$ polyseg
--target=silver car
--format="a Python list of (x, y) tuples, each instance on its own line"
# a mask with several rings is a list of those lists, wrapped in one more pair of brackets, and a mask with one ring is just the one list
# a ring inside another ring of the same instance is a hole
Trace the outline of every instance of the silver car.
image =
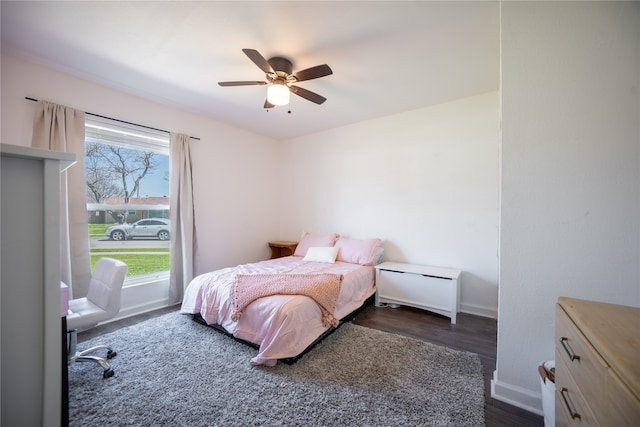
[(150, 218), (148, 219), (142, 219), (137, 221), (132, 224), (118, 224), (107, 228), (106, 233), (111, 239), (117, 241), (135, 238), (157, 238), (161, 240), (169, 240), (170, 236), (170, 225), (169, 220), (156, 218)]

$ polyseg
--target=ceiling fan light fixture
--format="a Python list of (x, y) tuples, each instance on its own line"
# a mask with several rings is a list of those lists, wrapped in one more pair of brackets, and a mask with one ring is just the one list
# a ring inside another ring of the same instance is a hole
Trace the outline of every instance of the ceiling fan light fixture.
[(289, 89), (286, 85), (282, 84), (275, 83), (270, 85), (267, 89), (267, 99), (269, 103), (277, 106), (281, 106), (289, 104), (290, 100), (290, 93)]

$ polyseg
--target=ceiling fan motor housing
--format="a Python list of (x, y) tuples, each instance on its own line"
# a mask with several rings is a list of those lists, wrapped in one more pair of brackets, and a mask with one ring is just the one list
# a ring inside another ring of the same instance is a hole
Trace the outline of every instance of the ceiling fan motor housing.
[(279, 57), (273, 57), (267, 61), (271, 66), (276, 73), (281, 77), (286, 77), (292, 73), (292, 65), (291, 61), (290, 61), (285, 58)]

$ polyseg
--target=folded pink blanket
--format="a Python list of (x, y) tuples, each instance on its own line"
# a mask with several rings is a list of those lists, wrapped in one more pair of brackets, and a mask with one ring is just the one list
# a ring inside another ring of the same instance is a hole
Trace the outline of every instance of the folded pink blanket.
[(342, 280), (341, 275), (325, 273), (321, 274), (247, 274), (238, 274), (230, 289), (233, 308), (232, 320), (237, 321), (240, 317), (245, 307), (255, 300), (263, 297), (281, 294), (288, 295), (304, 295), (313, 299), (321, 309), (322, 315), (322, 322), (324, 326), (337, 326), (339, 322), (334, 315)]

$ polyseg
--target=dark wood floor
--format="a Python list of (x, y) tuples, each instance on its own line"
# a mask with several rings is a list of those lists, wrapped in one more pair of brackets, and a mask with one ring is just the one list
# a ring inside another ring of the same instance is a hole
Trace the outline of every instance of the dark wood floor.
[[(544, 425), (543, 417), (493, 399), (490, 393), (490, 383), (496, 363), (497, 322), (492, 319), (462, 313), (458, 315), (456, 324), (452, 325), (448, 318), (417, 309), (402, 307), (398, 308), (376, 307), (371, 305), (358, 314), (353, 322), (359, 325), (402, 335), (463, 351), (470, 351), (479, 354), (484, 369), (485, 385), (485, 419), (487, 427), (539, 427)], [(109, 323), (78, 334), (78, 341), (81, 342), (92, 337), (140, 322), (168, 312), (177, 310), (180, 306), (174, 306)]]
[(405, 307), (394, 308), (370, 306), (357, 316), (353, 323), (380, 330), (406, 336), (455, 349), (477, 353), (480, 357), (484, 372), (485, 384), (485, 422), (487, 427), (534, 427), (544, 426), (543, 417), (504, 403), (491, 398), (490, 384), (496, 364), (497, 334), (497, 322), (493, 319), (462, 313), (458, 314), (456, 324), (452, 325), (449, 318), (417, 309)]

